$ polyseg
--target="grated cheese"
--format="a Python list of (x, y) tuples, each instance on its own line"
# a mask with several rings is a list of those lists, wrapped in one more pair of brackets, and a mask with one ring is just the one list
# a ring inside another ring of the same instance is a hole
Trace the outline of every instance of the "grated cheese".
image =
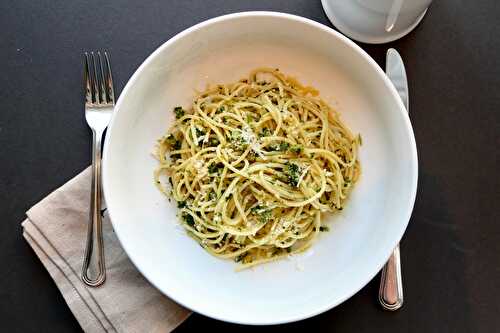
[(299, 187), (300, 184), (304, 178), (310, 168), (310, 166), (309, 166), (307, 167), (306, 167), (299, 178), (298, 182), (297, 183), (296, 187)]

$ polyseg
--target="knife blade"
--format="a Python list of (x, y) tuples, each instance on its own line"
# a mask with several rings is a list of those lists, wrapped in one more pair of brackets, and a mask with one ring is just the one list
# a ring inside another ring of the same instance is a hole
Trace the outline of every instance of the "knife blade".
[(387, 50), (386, 61), (386, 74), (396, 89), (408, 112), (409, 112), (409, 103), (408, 86), (406, 72), (404, 64), (402, 59), (399, 53), (395, 49), (391, 48)]
[[(399, 243), (382, 269), (379, 293), (379, 301), (383, 308), (387, 310), (394, 311), (402, 307), (404, 301), (401, 269)], [(409, 101), (408, 86), (406, 72), (402, 58), (396, 50), (391, 48), (387, 50), (386, 61), (386, 74), (394, 86), (407, 110), (409, 110)]]

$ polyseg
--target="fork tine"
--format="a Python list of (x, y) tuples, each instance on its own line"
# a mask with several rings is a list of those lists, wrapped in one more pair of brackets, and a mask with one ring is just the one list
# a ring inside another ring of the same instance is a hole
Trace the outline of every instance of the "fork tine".
[(90, 71), (89, 60), (89, 56), (87, 52), (85, 52), (84, 55), (84, 74), (85, 94), (86, 102), (87, 104), (91, 104), (93, 103), (92, 98), (92, 85)]
[(98, 51), (97, 54), (99, 65), (98, 64), (99, 75), (95, 74), (99, 77), (98, 78), (99, 91), (101, 98), (101, 102), (105, 103), (109, 103), (109, 98), (108, 100), (107, 95), (105, 87), (105, 77), (103, 69), (103, 62), (100, 51)]
[(108, 92), (108, 98), (109, 96), (108, 102), (111, 102), (113, 104), (115, 103), (114, 92), (113, 84), (112, 75), (109, 58), (107, 52), (104, 52), (106, 63), (105, 68), (106, 66), (106, 72), (107, 76), (105, 80), (106, 88), (107, 94)]
[(96, 63), (96, 58), (94, 52), (91, 52), (92, 64), (93, 69), (92, 73), (94, 93), (95, 101), (96, 104), (100, 104), (102, 100), (100, 94), (98, 79), (98, 75)]

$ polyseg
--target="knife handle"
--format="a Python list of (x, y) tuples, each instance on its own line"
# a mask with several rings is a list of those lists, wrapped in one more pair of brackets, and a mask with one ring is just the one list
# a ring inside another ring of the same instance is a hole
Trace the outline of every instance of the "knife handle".
[(402, 307), (404, 301), (403, 294), (402, 276), (401, 271), (400, 257), (399, 244), (398, 244), (391, 255), (389, 259), (382, 269), (379, 293), (379, 301), (383, 308), (390, 311), (395, 311)]

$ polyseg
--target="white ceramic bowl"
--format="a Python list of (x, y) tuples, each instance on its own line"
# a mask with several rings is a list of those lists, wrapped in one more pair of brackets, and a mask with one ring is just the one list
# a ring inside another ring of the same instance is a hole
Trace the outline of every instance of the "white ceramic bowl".
[[(250, 324), (274, 324), (300, 320), (328, 310), (347, 299), (368, 283), (381, 268), (404, 233), (412, 211), (417, 187), (417, 155), (414, 137), (408, 116), (395, 90), (377, 64), (361, 49), (349, 40), (326, 26), (301, 17), (272, 12), (246, 12), (219, 17), (199, 24), (182, 32), (165, 43), (146, 59), (129, 81), (118, 100), (113, 118), (108, 130), (103, 163), (103, 186), (109, 212), (115, 231), (123, 247), (140, 272), (158, 289), (177, 302), (204, 315), (230, 322)], [(177, 105), (188, 106), (194, 95), (194, 89), (203, 89), (207, 83), (231, 82), (246, 76), (251, 69), (259, 66), (276, 67), (319, 89), (323, 98), (337, 107), (347, 125), (354, 131), (362, 133), (363, 143), (360, 154), (362, 174), (342, 215), (330, 217), (331, 232), (324, 233), (310, 251), (302, 255), (241, 272), (235, 272), (233, 262), (212, 257), (184, 233), (177, 223), (175, 205), (168, 202), (153, 184), (153, 171), (157, 164), (150, 153), (157, 139), (165, 133), (173, 119), (172, 108)]]

